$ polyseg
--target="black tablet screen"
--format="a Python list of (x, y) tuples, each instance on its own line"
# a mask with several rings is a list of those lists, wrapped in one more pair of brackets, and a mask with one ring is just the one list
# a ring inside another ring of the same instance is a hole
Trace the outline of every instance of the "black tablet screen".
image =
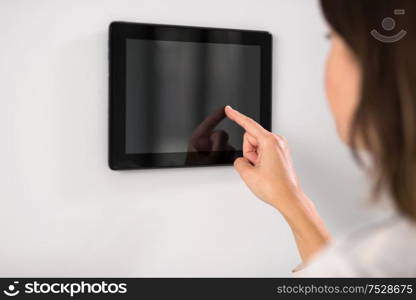
[(241, 150), (243, 130), (226, 118), (223, 113), (223, 107), (228, 104), (258, 121), (260, 117), (261, 77), (261, 47), (257, 45), (246, 45), (134, 39), (126, 39), (126, 129), (125, 144), (126, 154), (187, 152), (204, 151), (220, 151)]

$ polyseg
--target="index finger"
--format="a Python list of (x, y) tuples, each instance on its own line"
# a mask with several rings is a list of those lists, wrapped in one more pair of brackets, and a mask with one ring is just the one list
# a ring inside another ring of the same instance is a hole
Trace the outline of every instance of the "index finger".
[(226, 106), (225, 111), (226, 114), (228, 118), (235, 122), (248, 132), (251, 135), (256, 138), (256, 137), (260, 137), (265, 135), (266, 131), (263, 127), (252, 119), (228, 106)]

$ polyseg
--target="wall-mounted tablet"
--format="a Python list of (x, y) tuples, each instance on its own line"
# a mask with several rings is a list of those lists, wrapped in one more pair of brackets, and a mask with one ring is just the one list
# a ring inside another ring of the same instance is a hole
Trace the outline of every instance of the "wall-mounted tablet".
[(229, 105), (254, 119), (269, 131), (271, 126), (271, 67), (272, 37), (268, 32), (243, 30), (115, 22), (110, 24), (109, 37), (109, 166), (114, 170), (148, 168), (223, 165), (232, 164), (235, 159), (242, 155), (243, 130), (225, 117), (224, 106)]

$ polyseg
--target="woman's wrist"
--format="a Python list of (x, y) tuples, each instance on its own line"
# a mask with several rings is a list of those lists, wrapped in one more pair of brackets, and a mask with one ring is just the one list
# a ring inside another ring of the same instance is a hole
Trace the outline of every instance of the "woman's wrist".
[(268, 202), (275, 208), (287, 219), (291, 220), (294, 216), (298, 215), (300, 210), (305, 206), (305, 202), (310, 201), (308, 198), (301, 190), (290, 189), (283, 193), (275, 193)]

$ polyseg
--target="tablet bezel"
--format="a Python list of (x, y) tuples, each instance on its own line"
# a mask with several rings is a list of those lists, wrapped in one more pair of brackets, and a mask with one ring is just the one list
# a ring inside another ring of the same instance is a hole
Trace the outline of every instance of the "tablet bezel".
[(109, 158), (108, 162), (111, 169), (116, 170), (154, 168), (187, 167), (225, 165), (230, 165), (238, 157), (242, 156), (242, 151), (216, 153), (216, 162), (199, 161), (195, 152), (127, 154), (125, 150), (126, 144), (125, 135), (126, 79), (126, 39), (135, 39), (180, 41), (206, 43), (217, 43), (251, 45), (257, 45), (261, 47), (261, 70), (260, 123), (266, 130), (271, 130), (272, 54), (272, 36), (269, 32), (263, 31), (243, 30), (185, 26), (120, 22), (112, 22), (109, 27)]

